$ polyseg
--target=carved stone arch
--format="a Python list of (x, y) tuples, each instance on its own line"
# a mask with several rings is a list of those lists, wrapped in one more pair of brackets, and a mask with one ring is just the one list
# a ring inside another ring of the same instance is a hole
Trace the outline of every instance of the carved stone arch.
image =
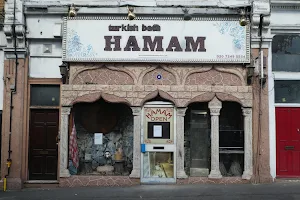
[(173, 66), (160, 65), (161, 68), (169, 72), (174, 76), (176, 80), (176, 84), (180, 84), (181, 80), (180, 81), (180, 77), (176, 70), (174, 70), (174, 66), (172, 65)]
[(96, 69), (103, 66), (103, 64), (98, 64), (96, 67), (96, 64), (83, 64), (83, 66), (76, 66), (70, 65), (70, 76), (69, 83), (72, 84), (74, 79), (81, 73), (87, 70)]
[(134, 83), (134, 79), (131, 74), (127, 72), (128, 71), (120, 68), (115, 68), (112, 66), (101, 65), (100, 67), (87, 67), (79, 73), (77, 73), (76, 77), (72, 77), (72, 84), (76, 85), (89, 84), (93, 84), (112, 85), (133, 85)]
[[(158, 65), (157, 67), (151, 70), (150, 69), (147, 73), (146, 72), (142, 78), (142, 80), (141, 84), (144, 85), (173, 85), (177, 84), (178, 75), (177, 77), (175, 72), (169, 68), (161, 65)], [(157, 79), (159, 75), (161, 79)]]
[(197, 71), (193, 73), (190, 74), (186, 79), (185, 84), (188, 85), (219, 85), (236, 86), (240, 86), (244, 85), (244, 79), (239, 76), (231, 71), (215, 70), (217, 69), (213, 67), (212, 69), (208, 70)]
[(215, 93), (209, 92), (202, 94), (195, 97), (189, 100), (184, 106), (185, 107), (186, 107), (191, 104), (193, 103), (200, 102), (209, 102), (215, 97)]
[(188, 77), (193, 74), (196, 73), (200, 73), (208, 71), (212, 69), (214, 67), (212, 66), (203, 66), (199, 67), (195, 67), (195, 68), (184, 75), (181, 81), (182, 81), (181, 84), (185, 84), (186, 82), (187, 77)]
[(106, 65), (107, 68), (112, 70), (119, 71), (126, 73), (133, 79), (134, 84), (137, 84), (138, 80), (138, 76), (137, 78), (136, 75), (129, 70), (125, 68), (123, 64), (120, 67), (120, 64), (116, 64), (112, 65)]
[(95, 102), (101, 99), (101, 98), (106, 101), (108, 102), (115, 103), (123, 103), (129, 106), (131, 106), (130, 102), (124, 98), (116, 96), (116, 95), (109, 94), (101, 92), (96, 92), (98, 93), (93, 93), (80, 96), (75, 99), (71, 102), (71, 105), (73, 105), (77, 103), (90, 103)]
[(143, 100), (141, 102), (140, 106), (142, 106), (148, 101), (157, 97), (157, 96), (161, 96), (160, 97), (171, 102), (176, 106), (177, 106), (176, 103), (175, 99), (170, 95), (168, 93), (161, 90), (158, 90), (154, 91), (145, 96)]
[(242, 71), (247, 72), (244, 69), (239, 66), (240, 67), (231, 68), (233, 67), (222, 67), (218, 66), (213, 68), (216, 69), (214, 70), (221, 72), (234, 74), (234, 75), (238, 76), (241, 81), (242, 85), (246, 85), (245, 77), (247, 75), (242, 73), (244, 72)]
[(243, 105), (242, 101), (238, 98), (230, 94), (224, 93), (216, 93), (216, 97), (221, 101), (229, 101), (239, 103), (242, 107)]
[(158, 66), (151, 66), (151, 65), (147, 67), (146, 70), (145, 70), (141, 73), (140, 74), (138, 78), (137, 83), (140, 85), (142, 85), (143, 79), (145, 75), (146, 74), (151, 71), (155, 70)]
[(214, 93), (208, 92), (197, 96), (193, 98), (187, 103), (186, 103), (184, 107), (186, 107), (192, 103), (199, 102), (208, 102), (212, 100), (215, 96), (221, 101), (223, 102), (225, 101), (229, 101), (238, 103), (242, 106), (244, 106), (242, 100), (230, 94), (224, 93)]

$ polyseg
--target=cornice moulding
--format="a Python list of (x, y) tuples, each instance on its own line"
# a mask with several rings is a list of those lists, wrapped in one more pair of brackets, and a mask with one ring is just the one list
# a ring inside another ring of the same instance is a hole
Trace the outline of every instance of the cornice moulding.
[(296, 10), (300, 9), (300, 1), (298, 0), (273, 0), (275, 1), (271, 1), (271, 7), (272, 9), (283, 10), (289, 9)]
[(272, 25), (274, 26), (270, 26), (271, 30), (271, 34), (299, 34), (300, 32), (300, 25)]

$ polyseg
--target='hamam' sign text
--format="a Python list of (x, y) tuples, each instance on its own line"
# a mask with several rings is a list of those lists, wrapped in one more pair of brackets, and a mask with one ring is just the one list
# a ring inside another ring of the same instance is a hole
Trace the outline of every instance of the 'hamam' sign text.
[(246, 63), (250, 57), (248, 40), (245, 27), (240, 27), (238, 21), (233, 20), (229, 21), (203, 21), (149, 20), (136, 20), (132, 21), (122, 20), (92, 20), (76, 18), (71, 20), (66, 20), (64, 26), (65, 34), (64, 32), (63, 60), (68, 61), (121, 62), (206, 62), (217, 62)]
[[(163, 47), (163, 36), (154, 36), (153, 40), (150, 36), (143, 36), (143, 44), (139, 44), (135, 36), (131, 36), (127, 39), (126, 46), (122, 48), (121, 47), (120, 43), (122, 38), (122, 36), (104, 36), (105, 42), (105, 46), (104, 51), (123, 51), (121, 50), (128, 51), (167, 51), (172, 52), (170, 51), (183, 52), (181, 51), (189, 52), (193, 51), (204, 52), (206, 51), (205, 46), (205, 37), (197, 37), (195, 42), (194, 37), (185, 37), (186, 45), (185, 49), (182, 48), (177, 37), (173, 35), (169, 42), (167, 47)], [(142, 46), (142, 48), (139, 47)]]
[[(179, 52), (183, 51), (189, 52), (193, 51), (206, 52), (205, 45), (205, 37), (197, 37), (195, 41), (193, 37), (186, 36), (185, 39), (186, 43), (185, 50), (183, 50), (177, 37), (178, 36), (172, 36), (168, 43), (168, 47), (163, 47), (163, 42), (164, 36), (142, 36), (143, 39), (142, 44), (139, 44), (135, 36), (130, 36), (127, 38), (126, 46), (122, 48), (120, 44), (122, 39), (124, 40), (121, 35), (117, 36), (104, 36), (105, 42), (105, 46), (104, 51), (123, 51), (121, 50), (128, 51), (170, 51), (168, 52), (175, 51)], [(111, 31), (139, 31), (139, 26), (135, 25), (137, 24), (131, 25), (125, 25), (123, 24), (119, 26), (115, 26), (109, 25), (108, 30)], [(142, 31), (160, 31), (161, 27), (157, 24), (152, 25), (148, 25), (142, 24)], [(114, 45), (114, 47), (111, 46)]]

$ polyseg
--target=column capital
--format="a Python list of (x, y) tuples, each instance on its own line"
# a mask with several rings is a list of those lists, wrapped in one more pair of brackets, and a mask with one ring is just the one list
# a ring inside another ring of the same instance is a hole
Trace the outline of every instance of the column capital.
[(132, 110), (132, 114), (135, 116), (140, 116), (141, 114), (141, 107), (131, 107)]
[(222, 109), (218, 108), (210, 108), (210, 115), (213, 116), (219, 116), (220, 114), (220, 110)]
[(243, 116), (247, 116), (252, 115), (252, 108), (242, 108), (243, 114)]
[(69, 115), (71, 110), (71, 107), (61, 107), (61, 115)]
[(210, 114), (213, 115), (220, 115), (220, 111), (222, 107), (222, 102), (215, 97), (208, 103), (208, 106), (210, 110)]
[(184, 117), (187, 109), (187, 107), (183, 107), (185, 108), (177, 108), (177, 116), (181, 116)]

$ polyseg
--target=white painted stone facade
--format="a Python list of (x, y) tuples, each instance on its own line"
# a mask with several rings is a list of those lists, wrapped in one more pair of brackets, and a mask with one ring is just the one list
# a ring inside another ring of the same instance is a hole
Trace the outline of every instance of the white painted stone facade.
[[(272, 67), (272, 39), (275, 35), (279, 34), (283, 34), (287, 35), (292, 34), (300, 35), (300, 17), (300, 1), (296, 0), (281, 1), (275, 0), (271, 0), (271, 5), (272, 11), (270, 19), (270, 30), (268, 46), (269, 46), (269, 54), (268, 65)], [(269, 67), (269, 77), (268, 82), (270, 90), (269, 95), (269, 123), (270, 141), (270, 161), (271, 175), (275, 180), (276, 176), (276, 130), (275, 107), (287, 106), (294, 107), (300, 107), (300, 104), (293, 104), (285, 105), (275, 104), (275, 96), (274, 85), (274, 80), (300, 80), (300, 73), (296, 72), (273, 72), (271, 67)]]

